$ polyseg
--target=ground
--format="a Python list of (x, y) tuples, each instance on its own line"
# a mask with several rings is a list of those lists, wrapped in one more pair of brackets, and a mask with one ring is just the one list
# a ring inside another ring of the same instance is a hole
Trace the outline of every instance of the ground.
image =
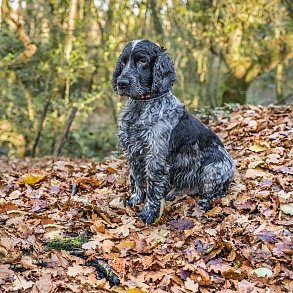
[[(292, 255), (293, 251), (292, 236), (293, 231), (292, 164), (292, 107), (265, 107), (247, 106), (231, 110), (218, 110), (211, 116), (200, 116), (218, 134), (237, 163), (237, 173), (227, 196), (217, 203), (211, 211), (204, 213), (197, 204), (197, 199), (183, 196), (167, 204), (160, 220), (153, 225), (145, 225), (138, 217), (139, 208), (133, 210), (125, 204), (129, 194), (129, 183), (124, 159), (114, 159), (99, 163), (88, 160), (73, 160), (57, 158), (27, 159), (0, 159), (0, 284), (1, 292), (125, 292), (132, 293), (153, 292), (157, 293), (202, 292), (293, 292)], [(85, 239), (80, 246), (83, 258), (64, 248), (58, 249), (48, 248), (49, 241), (76, 236)], [(90, 260), (97, 259), (108, 265), (120, 280), (120, 285), (110, 286), (108, 277), (101, 280)]]

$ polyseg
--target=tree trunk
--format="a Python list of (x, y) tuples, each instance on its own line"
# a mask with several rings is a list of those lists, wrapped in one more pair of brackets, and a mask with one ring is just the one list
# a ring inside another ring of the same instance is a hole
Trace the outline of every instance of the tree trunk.
[(73, 107), (69, 116), (64, 126), (62, 133), (59, 137), (55, 145), (54, 150), (54, 156), (59, 156), (63, 147), (64, 142), (66, 139), (70, 130), (70, 128), (73, 122), (77, 112), (77, 108), (75, 107)]
[[(68, 67), (68, 65), (73, 44), (73, 34), (75, 26), (75, 18), (77, 7), (77, 0), (71, 0), (69, 14), (68, 24), (67, 37), (65, 41), (65, 45), (64, 50), (65, 58)], [(69, 102), (70, 90), (70, 74), (68, 71), (65, 84), (65, 101)]]
[(238, 103), (242, 105), (246, 103), (246, 94), (249, 87), (251, 83), (247, 83), (244, 79), (240, 79), (236, 78), (231, 72), (229, 76), (225, 82), (225, 89), (223, 93), (223, 99), (222, 104), (229, 103)]
[(278, 64), (276, 68), (275, 75), (276, 90), (276, 94), (278, 102), (278, 104), (282, 104), (284, 102), (283, 85), (283, 66), (282, 64)]
[(154, 24), (154, 29), (157, 35), (158, 35), (162, 40), (164, 36), (163, 29), (162, 25), (161, 20), (158, 14), (157, 5), (155, 0), (149, 0), (149, 7), (150, 7), (153, 20)]
[(50, 78), (51, 78), (50, 74), (49, 74), (46, 81), (45, 92), (46, 99), (45, 103), (40, 119), (38, 127), (36, 133), (32, 150), (31, 154), (33, 158), (34, 156), (35, 158), (36, 151), (43, 128), (43, 124), (47, 115), (47, 113), (49, 106), (51, 102), (51, 96), (49, 90)]
[[(65, 41), (64, 52), (65, 59), (67, 63), (67, 69), (69, 65), (70, 55), (72, 50), (73, 44), (73, 38), (75, 26), (75, 19), (77, 8), (77, 0), (71, 0), (70, 4), (68, 22), (67, 37)], [(64, 142), (67, 137), (77, 112), (77, 108), (73, 106), (71, 109), (71, 112), (63, 127), (62, 134), (59, 136), (55, 145), (53, 154), (56, 156), (60, 155)], [(69, 104), (70, 102), (70, 84), (71, 80), (69, 71), (68, 69), (65, 83), (64, 98), (66, 103)]]

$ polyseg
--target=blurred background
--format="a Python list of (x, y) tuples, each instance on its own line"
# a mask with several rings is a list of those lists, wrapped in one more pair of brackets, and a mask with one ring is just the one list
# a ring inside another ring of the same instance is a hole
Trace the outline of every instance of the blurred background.
[(91, 157), (102, 159), (116, 149), (116, 122), (124, 100), (114, 94), (111, 85), (111, 76), (116, 61), (122, 49), (129, 40), (147, 38), (165, 47), (174, 61), (177, 71), (177, 81), (174, 87), (174, 92), (187, 106), (191, 112), (204, 107), (215, 108), (228, 104), (290, 104), (293, 99), (293, 5), (291, 0), (134, 0), (130, 1), (118, 0), (101, 1), (97, 0), (35, 0), (19, 1), (0, 0), (0, 156), (21, 157), (25, 156), (40, 157), (46, 155), (59, 155), (75, 157)]

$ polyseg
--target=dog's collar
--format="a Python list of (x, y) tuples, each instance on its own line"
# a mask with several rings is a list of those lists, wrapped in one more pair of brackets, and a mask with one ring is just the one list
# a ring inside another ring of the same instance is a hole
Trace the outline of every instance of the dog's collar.
[(162, 98), (163, 97), (169, 94), (170, 93), (172, 92), (168, 90), (167, 92), (160, 94), (156, 96), (152, 96), (152, 94), (151, 93), (147, 93), (143, 95), (138, 98), (129, 97), (131, 100), (145, 102), (151, 101)]

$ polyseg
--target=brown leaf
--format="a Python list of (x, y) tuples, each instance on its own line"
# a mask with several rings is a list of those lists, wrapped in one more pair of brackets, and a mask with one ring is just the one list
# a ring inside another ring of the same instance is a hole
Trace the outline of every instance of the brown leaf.
[(231, 279), (242, 280), (247, 277), (247, 274), (245, 270), (237, 270), (230, 268), (229, 270), (225, 271), (224, 271), (220, 274), (226, 279)]
[(172, 226), (178, 230), (187, 230), (192, 228), (193, 226), (194, 225), (192, 220), (184, 219), (176, 219), (178, 220), (173, 220), (170, 222), (171, 226)]
[(0, 264), (0, 285), (2, 285), (6, 283), (12, 283), (14, 280), (14, 271), (10, 269), (9, 270), (9, 265), (4, 264)]
[(53, 288), (53, 284), (51, 278), (51, 274), (45, 274), (37, 281), (32, 289), (32, 292), (35, 293), (39, 292), (40, 293), (50, 293)]
[(199, 285), (189, 278), (187, 278), (187, 279), (184, 283), (185, 288), (192, 292), (198, 292), (199, 286)]
[(67, 272), (68, 276), (73, 277), (77, 276), (78, 274), (82, 274), (84, 270), (84, 267), (79, 265), (75, 265), (68, 267), (68, 271)]
[(171, 269), (162, 269), (158, 271), (152, 271), (148, 272), (145, 276), (145, 280), (148, 282), (152, 281), (155, 282), (162, 279), (164, 277), (169, 274), (173, 274), (175, 272)]
[(200, 285), (208, 286), (209, 285), (212, 283), (209, 274), (203, 269), (199, 267), (196, 267), (193, 274), (192, 274), (190, 278)]
[(26, 280), (24, 277), (17, 275), (13, 283), (13, 290), (17, 291), (18, 290), (26, 290), (30, 288), (34, 285), (34, 282), (33, 282), (29, 280)]

